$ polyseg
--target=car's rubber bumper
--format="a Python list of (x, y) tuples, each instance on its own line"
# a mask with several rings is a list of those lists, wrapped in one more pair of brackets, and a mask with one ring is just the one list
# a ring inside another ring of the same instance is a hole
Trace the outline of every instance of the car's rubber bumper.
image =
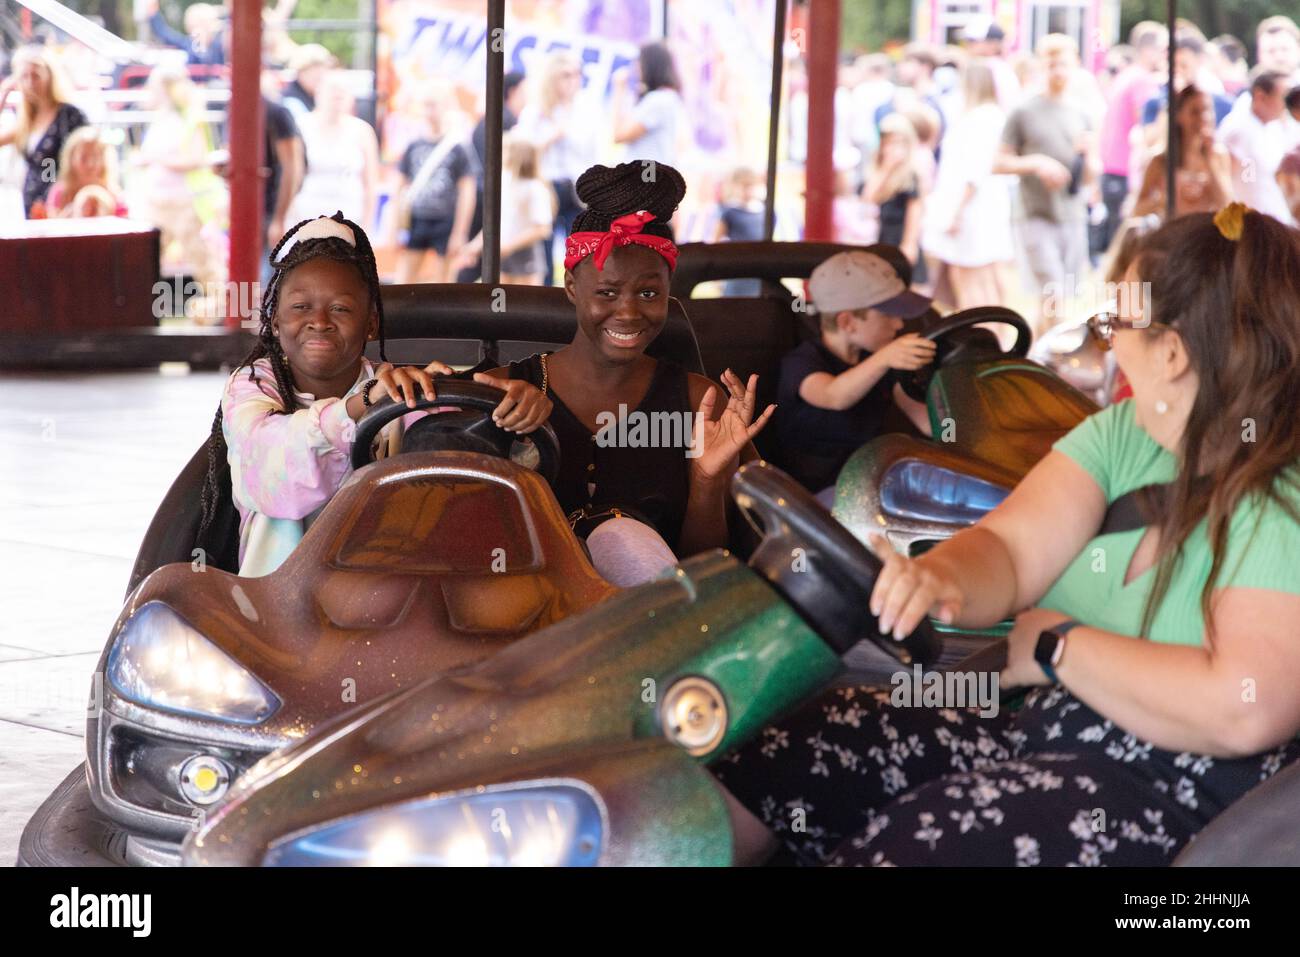
[(27, 824), (21, 836), (17, 861), (18, 866), (52, 867), (63, 866), (90, 867), (124, 866), (126, 862), (127, 832), (100, 812), (91, 801), (84, 762), (67, 776), (44, 801)]
[(102, 813), (91, 800), (85, 767), (83, 763), (67, 776), (41, 805), (25, 827), (21, 837), (16, 865), (22, 867), (65, 867), (180, 866), (180, 844), (132, 834)]

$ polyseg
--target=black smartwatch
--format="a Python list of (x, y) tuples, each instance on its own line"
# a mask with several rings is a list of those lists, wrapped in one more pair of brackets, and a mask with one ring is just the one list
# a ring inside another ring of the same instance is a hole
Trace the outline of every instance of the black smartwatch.
[(1067, 620), (1040, 632), (1034, 652), (1034, 658), (1052, 684), (1060, 683), (1055, 668), (1059, 665), (1064, 653), (1066, 642), (1066, 636), (1070, 630), (1080, 625), (1079, 621)]

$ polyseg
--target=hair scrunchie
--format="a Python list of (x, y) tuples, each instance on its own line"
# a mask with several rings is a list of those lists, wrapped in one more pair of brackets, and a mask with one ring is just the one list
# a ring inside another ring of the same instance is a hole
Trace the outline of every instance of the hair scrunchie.
[(1245, 214), (1252, 211), (1251, 208), (1240, 202), (1232, 202), (1225, 206), (1215, 214), (1212, 221), (1223, 237), (1233, 242), (1239, 240), (1243, 231)]

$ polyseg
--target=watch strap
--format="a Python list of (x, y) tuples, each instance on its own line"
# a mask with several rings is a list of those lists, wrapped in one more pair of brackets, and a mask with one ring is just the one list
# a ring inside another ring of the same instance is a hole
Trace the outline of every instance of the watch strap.
[(1045, 629), (1040, 633), (1034, 652), (1034, 658), (1049, 680), (1054, 684), (1060, 682), (1054, 667), (1059, 662), (1063, 649), (1065, 638), (1069, 631), (1081, 624), (1077, 620), (1070, 619)]

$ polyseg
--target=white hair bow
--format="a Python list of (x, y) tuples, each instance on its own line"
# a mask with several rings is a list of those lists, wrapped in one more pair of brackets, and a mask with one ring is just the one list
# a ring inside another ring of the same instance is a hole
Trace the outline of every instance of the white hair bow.
[(280, 250), (275, 260), (276, 263), (282, 262), (293, 247), (299, 242), (310, 239), (331, 238), (338, 238), (355, 248), (356, 244), (355, 234), (350, 227), (330, 217), (322, 216), (303, 225)]

